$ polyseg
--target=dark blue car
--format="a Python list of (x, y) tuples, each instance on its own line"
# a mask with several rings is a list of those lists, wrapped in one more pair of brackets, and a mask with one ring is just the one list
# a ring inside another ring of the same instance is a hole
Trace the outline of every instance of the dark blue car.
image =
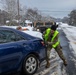
[(45, 45), (43, 41), (43, 40), (40, 39), (29, 35), (20, 31), (10, 28), (2, 27), (0, 27), (0, 74), (6, 73), (9, 72), (14, 72), (23, 71), (24, 74), (29, 75), (33, 75), (37, 70), (39, 62), (40, 63), (44, 60), (46, 56), (45, 51)]

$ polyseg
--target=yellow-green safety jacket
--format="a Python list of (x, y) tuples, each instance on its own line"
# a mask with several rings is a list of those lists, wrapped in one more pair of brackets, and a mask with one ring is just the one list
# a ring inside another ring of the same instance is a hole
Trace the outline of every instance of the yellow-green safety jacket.
[[(49, 27), (46, 31), (45, 35), (44, 36), (45, 41), (49, 40), (48, 39), (48, 37), (50, 33), (51, 29)], [(55, 31), (52, 38), (50, 42), (53, 42), (55, 38), (59, 33), (56, 29)], [(59, 45), (60, 41), (58, 40), (54, 45), (53, 43), (52, 47), (55, 48)]]

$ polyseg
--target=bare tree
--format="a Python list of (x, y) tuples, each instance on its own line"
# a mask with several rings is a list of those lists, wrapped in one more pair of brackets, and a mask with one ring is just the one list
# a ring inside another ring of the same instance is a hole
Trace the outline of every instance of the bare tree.
[(27, 9), (26, 15), (26, 19), (29, 19), (33, 21), (40, 20), (41, 20), (41, 17), (43, 16), (40, 15), (38, 10), (37, 9), (33, 9), (29, 8), (30, 9)]
[(8, 17), (9, 15), (6, 11), (2, 10), (0, 10), (0, 24), (2, 25), (6, 24), (6, 20), (10, 18)]
[(69, 18), (68, 17), (64, 17), (62, 20), (63, 23), (69, 23)]
[(8, 12), (10, 15), (10, 19), (14, 19), (17, 14), (17, 0), (1, 0), (5, 3), (3, 3), (4, 5), (3, 6), (4, 10)]
[(71, 11), (71, 13), (69, 15), (69, 24), (76, 26), (76, 10), (75, 10)]

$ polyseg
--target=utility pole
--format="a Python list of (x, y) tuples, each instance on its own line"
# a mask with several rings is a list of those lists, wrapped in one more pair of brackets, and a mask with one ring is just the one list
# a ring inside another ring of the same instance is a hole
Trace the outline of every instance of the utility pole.
[(18, 17), (19, 15), (19, 0), (17, 0), (18, 10)]
[(19, 5), (19, 0), (17, 0), (17, 5), (18, 9), (17, 7), (18, 11), (18, 24), (19, 22), (20, 16)]

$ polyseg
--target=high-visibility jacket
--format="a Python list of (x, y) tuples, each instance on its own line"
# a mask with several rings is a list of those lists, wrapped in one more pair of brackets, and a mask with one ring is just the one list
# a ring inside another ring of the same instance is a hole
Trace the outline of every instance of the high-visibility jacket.
[[(45, 33), (44, 37), (45, 41), (47, 41), (49, 37), (49, 35), (51, 31), (51, 30), (52, 29), (48, 28)], [(52, 42), (53, 42), (55, 38), (59, 33), (56, 29), (51, 40), (49, 41)], [(59, 40), (51, 46), (53, 47), (54, 48), (55, 48), (59, 45), (60, 41)]]
[(47, 41), (48, 39), (48, 37), (50, 33), (51, 29), (49, 27), (45, 32), (44, 36), (44, 40)]

